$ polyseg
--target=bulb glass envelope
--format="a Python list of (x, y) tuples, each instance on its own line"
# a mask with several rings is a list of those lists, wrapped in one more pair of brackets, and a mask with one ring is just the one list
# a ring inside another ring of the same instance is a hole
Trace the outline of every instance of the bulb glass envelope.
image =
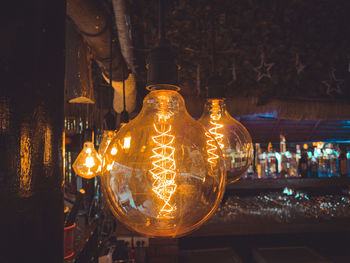
[(95, 149), (93, 143), (91, 142), (85, 142), (82, 150), (75, 161), (72, 166), (76, 174), (86, 179), (90, 179), (94, 177), (101, 172), (102, 163), (99, 155)]
[(219, 145), (214, 153), (218, 156), (214, 164), (209, 164), (208, 157), (205, 130), (201, 125), (190, 117), (186, 110), (183, 99), (178, 92), (171, 90), (153, 90), (145, 97), (142, 110), (138, 116), (120, 129), (108, 147), (105, 154), (106, 162), (112, 165), (104, 170), (101, 180), (104, 194), (111, 210), (118, 219), (131, 229), (147, 236), (171, 237), (183, 235), (197, 228), (207, 220), (216, 209), (222, 198), (225, 187), (225, 178), (224, 163)]
[[(253, 146), (251, 137), (249, 133), (243, 125), (232, 117), (227, 111), (224, 99), (208, 99), (204, 107), (203, 113), (201, 117), (198, 121), (208, 130), (207, 134), (213, 136), (222, 150), (225, 162), (227, 175), (227, 184), (232, 183), (238, 180), (248, 169), (252, 161), (253, 153)], [(209, 136), (207, 140), (209, 149), (213, 149), (210, 144), (213, 139)]]
[(107, 149), (107, 148), (110, 143), (112, 139), (115, 135), (116, 134), (115, 131), (111, 130), (105, 130), (103, 133), (101, 142), (99, 146), (98, 152), (100, 155), (102, 157)]

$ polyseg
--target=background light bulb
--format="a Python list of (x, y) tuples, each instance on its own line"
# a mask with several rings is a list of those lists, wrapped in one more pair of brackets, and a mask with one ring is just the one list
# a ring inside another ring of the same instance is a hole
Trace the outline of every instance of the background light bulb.
[(232, 183), (239, 179), (248, 169), (251, 163), (253, 154), (253, 146), (251, 137), (249, 133), (243, 125), (232, 117), (227, 111), (224, 99), (208, 99), (204, 107), (203, 113), (201, 117), (198, 121), (209, 131), (206, 134), (207, 138), (208, 152), (210, 156), (209, 162), (211, 163), (215, 161), (216, 157), (212, 153), (215, 149), (216, 145), (212, 146), (213, 142), (211, 137), (209, 135), (213, 136), (219, 145), (223, 153), (226, 166), (227, 178), (227, 183)]
[(115, 135), (116, 134), (115, 131), (111, 130), (105, 130), (103, 133), (101, 142), (99, 146), (98, 152), (100, 155), (102, 157), (107, 149), (107, 148), (110, 143), (112, 139)]
[(106, 158), (113, 161), (111, 169), (106, 171), (101, 178), (102, 188), (107, 201), (114, 215), (122, 222), (135, 231), (150, 236), (177, 236), (185, 234), (197, 228), (208, 219), (217, 207), (223, 195), (225, 187), (225, 180), (224, 165), (221, 150), (214, 140), (213, 144), (217, 146), (217, 150), (213, 152), (217, 157), (215, 164), (208, 164), (208, 157), (205, 130), (202, 125), (192, 119), (187, 112), (182, 98), (178, 92), (170, 90), (156, 90), (150, 92), (144, 99), (142, 110), (138, 116), (120, 129), (110, 144), (105, 154)]
[(115, 136), (116, 132), (111, 130), (106, 130), (103, 132), (102, 139), (102, 140), (99, 147), (98, 152), (100, 156), (100, 158), (102, 162), (102, 169), (111, 169), (111, 164), (105, 157), (105, 153), (110, 143), (114, 136)]
[(101, 172), (101, 161), (100, 157), (94, 147), (93, 143), (91, 142), (85, 142), (82, 150), (75, 161), (72, 166), (76, 174), (84, 178), (89, 179), (93, 178), (94, 177), (99, 173)]

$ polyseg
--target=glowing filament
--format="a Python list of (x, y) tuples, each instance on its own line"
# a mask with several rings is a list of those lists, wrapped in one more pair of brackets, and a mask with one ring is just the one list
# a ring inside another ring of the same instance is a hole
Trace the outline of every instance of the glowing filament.
[(155, 160), (151, 162), (153, 167), (150, 171), (154, 180), (152, 187), (152, 190), (163, 203), (158, 215), (158, 217), (170, 216), (172, 212), (176, 209), (175, 205), (171, 203), (171, 198), (175, 191), (177, 186), (175, 182), (176, 172), (176, 165), (174, 157), (175, 150), (174, 146), (174, 142), (175, 136), (171, 134), (171, 125), (169, 125), (167, 129), (164, 118), (159, 128), (158, 129), (156, 124), (154, 124), (154, 128), (157, 135), (153, 136), (152, 139), (156, 146), (151, 151), (155, 154), (151, 158)]
[[(84, 167), (85, 165), (88, 169), (87, 175), (91, 175), (94, 173), (91, 170), (91, 168), (95, 166), (95, 162), (94, 157), (91, 156), (91, 149), (87, 148), (89, 149), (86, 149), (86, 152), (88, 155), (85, 160)], [(97, 172), (99, 172), (100, 168), (100, 166), (98, 170)]]
[(210, 119), (211, 128), (209, 128), (209, 133), (208, 131), (205, 135), (208, 137), (207, 141), (207, 145), (208, 161), (212, 166), (216, 165), (216, 161), (219, 157), (216, 153), (217, 147), (215, 144), (215, 140), (221, 149), (225, 148), (224, 147), (224, 143), (223, 142), (224, 136), (221, 131), (221, 129), (225, 126), (216, 122), (221, 119), (221, 114), (218, 113), (219, 109), (219, 105), (217, 103), (213, 102), (213, 112), (210, 116), (211, 121)]
[(94, 158), (90, 156), (88, 156), (87, 158), (86, 156), (85, 166), (89, 168), (91, 168), (95, 165)]
[(212, 126), (213, 127), (209, 129), (210, 134), (212, 135), (218, 144), (221, 149), (225, 148), (224, 147), (223, 138), (224, 136), (221, 132), (220, 134), (220, 129), (223, 128), (224, 125), (217, 123), (213, 121), (210, 121), (210, 123)]

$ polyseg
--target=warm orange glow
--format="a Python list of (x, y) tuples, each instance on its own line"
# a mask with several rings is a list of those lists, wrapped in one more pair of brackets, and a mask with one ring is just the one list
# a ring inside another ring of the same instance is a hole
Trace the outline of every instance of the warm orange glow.
[(324, 143), (322, 142), (313, 142), (313, 146), (315, 146), (319, 149), (322, 149), (324, 145)]
[(52, 162), (52, 131), (50, 126), (47, 126), (45, 131), (44, 138), (44, 164), (46, 165), (50, 165)]
[(21, 130), (20, 150), (21, 164), (20, 168), (21, 168), (20, 180), (19, 185), (21, 193), (25, 195), (27, 193), (31, 191), (32, 174), (31, 173), (31, 163), (32, 155), (31, 151), (32, 149), (30, 137), (29, 137), (28, 133), (29, 128), (24, 126)]
[(152, 187), (152, 190), (163, 203), (161, 208), (158, 214), (158, 217), (164, 217), (171, 216), (171, 214), (176, 208), (171, 199), (172, 196), (176, 190), (177, 186), (175, 182), (176, 172), (176, 165), (174, 155), (175, 151), (174, 144), (175, 136), (171, 134), (172, 125), (167, 125), (165, 116), (161, 115), (159, 118), (160, 124), (158, 128), (156, 124), (154, 124), (154, 129), (157, 135), (151, 137), (155, 145), (152, 151), (155, 154), (150, 158), (153, 159), (152, 163), (153, 167), (150, 171), (154, 180)]
[(85, 164), (85, 166), (89, 168), (89, 169), (93, 167), (95, 165), (94, 158), (90, 156), (88, 157), (86, 157)]
[(93, 178), (94, 177), (99, 173), (101, 172), (101, 168), (102, 162), (92, 143), (93, 142), (86, 142), (83, 149), (73, 164), (73, 168), (76, 174), (84, 178), (89, 179)]
[[(223, 156), (215, 140), (217, 158), (215, 166), (208, 163), (207, 144), (206, 130), (203, 125), (196, 121), (187, 113), (184, 101), (178, 92), (171, 90), (162, 90), (154, 89), (146, 96), (140, 114), (116, 133), (105, 154), (106, 163), (100, 178), (103, 193), (106, 198), (107, 204), (118, 221), (135, 231), (150, 237), (172, 237), (181, 236), (199, 227), (213, 214), (220, 203), (225, 189), (225, 165)], [(225, 124), (220, 117), (220, 124)]]
[(131, 138), (130, 136), (126, 137), (124, 139), (123, 149), (129, 149), (130, 148)]
[(224, 126), (224, 125), (217, 122), (221, 119), (221, 115), (219, 112), (220, 108), (219, 107), (218, 101), (214, 100), (212, 106), (213, 104), (213, 109), (211, 114), (210, 115), (210, 123), (209, 134), (207, 131), (206, 136), (208, 137), (207, 142), (207, 144), (208, 162), (213, 165), (216, 165), (216, 160), (218, 159), (218, 155), (216, 154), (217, 148), (216, 144), (215, 146), (215, 141), (216, 141), (220, 148), (223, 149), (224, 145), (223, 141), (224, 137), (221, 130)]
[(117, 150), (114, 146), (111, 150), (111, 155), (116, 155), (117, 154)]

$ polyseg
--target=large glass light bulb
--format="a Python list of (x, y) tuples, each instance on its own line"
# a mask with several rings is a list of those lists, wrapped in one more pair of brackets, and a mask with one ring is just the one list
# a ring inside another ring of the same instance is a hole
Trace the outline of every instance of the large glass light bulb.
[(211, 136), (213, 136), (219, 145), (223, 153), (226, 166), (227, 178), (227, 184), (232, 183), (238, 180), (248, 169), (252, 161), (253, 151), (253, 146), (251, 137), (249, 133), (243, 125), (232, 117), (227, 111), (224, 99), (208, 99), (205, 105), (203, 113), (200, 119), (198, 120), (208, 131), (206, 135), (210, 137), (207, 138), (207, 143), (209, 148), (208, 153), (210, 154), (212, 149), (211, 145), (213, 140)]
[(84, 178), (89, 179), (93, 178), (94, 177), (99, 173), (101, 172), (101, 161), (100, 157), (94, 147), (93, 143), (91, 142), (85, 142), (82, 150), (75, 161), (72, 166), (76, 174)]
[(148, 236), (177, 236), (185, 234), (197, 228), (208, 219), (217, 207), (223, 195), (225, 187), (225, 173), (221, 150), (214, 140), (213, 144), (217, 146), (217, 150), (213, 152), (217, 157), (213, 163), (208, 163), (207, 140), (204, 127), (191, 118), (186, 110), (183, 99), (178, 92), (171, 90), (153, 90), (145, 97), (142, 110), (138, 116), (120, 129), (108, 147), (104, 157), (113, 163), (110, 169), (106, 169), (101, 179), (104, 194), (114, 215), (122, 222), (133, 230)]

